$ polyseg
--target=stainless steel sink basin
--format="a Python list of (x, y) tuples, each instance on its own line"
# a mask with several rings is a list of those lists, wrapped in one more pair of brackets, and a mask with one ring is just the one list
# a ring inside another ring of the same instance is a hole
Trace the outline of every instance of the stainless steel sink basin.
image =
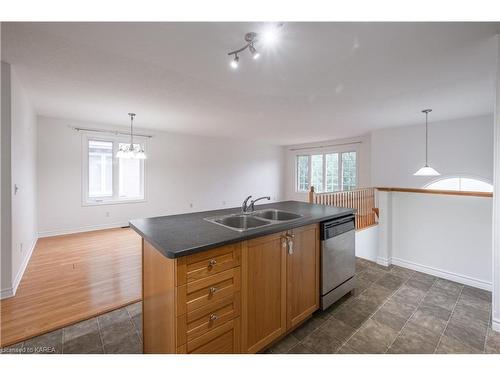
[(283, 221), (294, 220), (302, 217), (302, 215), (290, 212), (278, 210), (276, 209), (269, 209), (265, 210), (257, 211), (253, 213), (251, 215), (273, 221)]
[(281, 222), (295, 220), (304, 216), (302, 215), (290, 212), (273, 209), (267, 209), (244, 214), (236, 214), (221, 216), (205, 218), (205, 220), (225, 227), (240, 232), (271, 225), (277, 224)]
[(224, 226), (231, 229), (239, 231), (243, 231), (268, 225), (273, 224), (268, 221), (258, 218), (251, 215), (238, 214), (236, 215), (231, 215), (219, 217), (207, 218), (205, 220)]

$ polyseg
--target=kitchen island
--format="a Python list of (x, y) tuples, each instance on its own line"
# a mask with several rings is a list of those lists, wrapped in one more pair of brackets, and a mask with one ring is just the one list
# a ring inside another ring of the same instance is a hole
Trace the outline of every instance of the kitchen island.
[(305, 321), (319, 307), (320, 257), (319, 222), (353, 214), (352, 209), (289, 201), (256, 206), (259, 213), (265, 210), (278, 210), (299, 215), (293, 220), (273, 221), (255, 228), (239, 231), (208, 221), (207, 218), (221, 217), (240, 213), (240, 208), (201, 212), (135, 220), (129, 225), (141, 235), (143, 252), (143, 333), (144, 353), (255, 353), (263, 350)]

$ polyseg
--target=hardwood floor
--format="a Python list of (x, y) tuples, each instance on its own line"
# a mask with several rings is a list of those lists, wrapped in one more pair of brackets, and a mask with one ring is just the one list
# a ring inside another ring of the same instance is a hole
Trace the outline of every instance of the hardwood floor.
[(119, 228), (39, 239), (15, 297), (1, 300), (0, 313), (1, 330), (0, 346), (6, 346), (107, 312), (140, 300), (141, 296), (141, 238), (132, 230)]

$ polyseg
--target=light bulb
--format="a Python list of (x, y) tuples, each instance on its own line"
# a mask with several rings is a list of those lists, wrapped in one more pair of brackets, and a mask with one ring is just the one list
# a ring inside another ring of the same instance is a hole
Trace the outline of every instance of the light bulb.
[(259, 38), (259, 39), (263, 44), (263, 45), (267, 47), (271, 47), (275, 45), (278, 41), (279, 37), (278, 33), (278, 29), (274, 27), (267, 29), (263, 31)]
[(239, 57), (236, 54), (235, 57), (230, 63), (231, 68), (236, 69), (238, 68)]
[(249, 48), (250, 51), (254, 60), (258, 59), (260, 57), (260, 53), (257, 51), (253, 45), (250, 45)]

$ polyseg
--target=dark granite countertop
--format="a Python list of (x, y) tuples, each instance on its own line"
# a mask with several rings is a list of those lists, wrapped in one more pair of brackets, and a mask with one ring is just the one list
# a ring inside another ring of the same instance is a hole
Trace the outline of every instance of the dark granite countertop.
[(130, 220), (130, 226), (168, 258), (176, 258), (228, 244), (307, 225), (332, 219), (351, 214), (355, 211), (348, 208), (341, 208), (295, 201), (285, 201), (268, 204), (256, 205), (255, 210), (268, 209), (272, 208), (297, 213), (304, 216), (300, 219), (240, 232), (235, 231), (205, 220), (203, 218), (239, 213), (241, 208), (233, 208), (176, 215)]

